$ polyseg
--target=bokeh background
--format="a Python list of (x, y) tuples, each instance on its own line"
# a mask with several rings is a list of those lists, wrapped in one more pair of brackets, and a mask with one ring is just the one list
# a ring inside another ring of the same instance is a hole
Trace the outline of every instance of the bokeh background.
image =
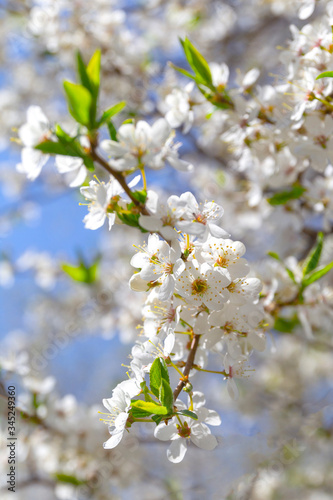
[[(15, 497), (21, 499), (176, 499), (294, 499), (327, 500), (333, 497), (332, 436), (333, 426), (332, 339), (308, 339), (301, 331), (294, 334), (275, 332), (268, 336), (266, 351), (250, 358), (255, 371), (240, 383), (240, 400), (231, 402), (221, 377), (212, 375), (198, 381), (196, 389), (205, 388), (208, 407), (219, 410), (223, 425), (214, 431), (220, 445), (211, 453), (190, 447), (184, 462), (178, 465), (168, 463), (164, 443), (154, 440), (144, 425), (126, 438), (117, 449), (106, 453), (101, 444), (108, 438), (107, 428), (98, 420), (102, 397), (110, 397), (112, 388), (124, 378), (129, 351), (137, 336), (136, 324), (140, 324), (142, 297), (129, 290), (128, 280), (132, 273), (129, 263), (134, 243), (139, 244), (143, 236), (128, 227), (87, 231), (82, 222), (86, 209), (78, 192), (70, 189), (51, 161), (33, 184), (14, 168), (21, 158), (16, 129), (24, 122), (28, 105), (40, 105), (52, 123), (68, 120), (61, 81), (75, 78), (74, 56), (79, 49), (87, 61), (97, 47), (102, 49), (102, 107), (125, 99), (128, 105), (122, 119), (131, 116), (152, 120), (165, 112), (164, 98), (180, 80), (167, 61), (186, 67), (178, 38), (187, 35), (209, 60), (229, 65), (231, 85), (251, 68), (260, 68), (262, 86), (281, 73), (280, 49), (290, 37), (289, 25), (303, 26), (306, 22), (299, 18), (300, 0), (165, 1), (161, 0), (134, 1), (98, 0), (19, 1), (0, 2), (0, 127), (0, 181), (0, 358), (2, 393), (9, 384), (17, 386), (17, 406), (25, 412), (18, 419), (18, 473)], [(227, 170), (225, 159), (209, 142), (210, 130), (206, 144), (199, 139), (202, 131), (194, 126), (186, 136), (178, 129), (181, 156), (195, 163), (194, 174), (179, 173), (167, 166), (163, 171), (148, 173), (148, 184), (167, 194), (178, 194), (190, 188), (201, 199), (215, 198), (226, 208), (222, 226), (247, 244), (247, 260), (269, 280), (270, 271), (265, 252), (280, 249), (288, 257), (311, 245), (312, 240), (290, 239), (292, 223), (281, 224), (277, 215), (264, 224), (261, 210), (239, 208), (243, 203), (242, 180)], [(62, 263), (77, 264), (80, 257), (91, 263), (100, 255), (99, 278), (91, 285), (74, 282), (62, 271)], [(1, 499), (12, 498), (6, 487), (7, 454), (1, 447)], [(6, 439), (6, 400), (2, 398), (1, 445)], [(319, 23), (327, 2), (319, 1), (310, 21)], [(307, 221), (310, 229), (319, 229), (320, 220), (314, 216)], [(324, 247), (328, 261), (333, 244)]]

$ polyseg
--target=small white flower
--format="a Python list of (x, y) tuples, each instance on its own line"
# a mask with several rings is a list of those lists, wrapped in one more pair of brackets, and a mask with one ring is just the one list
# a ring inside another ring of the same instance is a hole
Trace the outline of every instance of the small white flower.
[(58, 170), (60, 174), (66, 174), (67, 179), (70, 187), (76, 187), (82, 185), (87, 175), (87, 170), (85, 166), (82, 158), (78, 158), (70, 156), (63, 156), (57, 155), (55, 159), (55, 163)]
[(111, 436), (102, 446), (106, 449), (111, 449), (117, 446), (122, 439), (129, 413), (131, 402), (131, 398), (129, 394), (125, 392), (121, 387), (117, 386), (113, 391), (111, 399), (103, 399), (103, 404), (110, 413), (103, 421), (108, 425)]
[(230, 280), (223, 270), (220, 272), (216, 271), (207, 263), (200, 264), (195, 260), (186, 263), (186, 269), (176, 281), (176, 292), (183, 297), (188, 304), (192, 304), (198, 306), (205, 304), (208, 308), (217, 309), (222, 309), (223, 305), (229, 298), (228, 285), (230, 284)]
[[(86, 228), (94, 230), (100, 228), (104, 223), (107, 217), (109, 221), (109, 231), (114, 224), (116, 219), (116, 215), (112, 210), (112, 204), (120, 201), (120, 196), (124, 191), (118, 182), (118, 181), (112, 178), (107, 184), (103, 182), (90, 181), (89, 186), (80, 188), (81, 194), (89, 201), (88, 208), (89, 212), (83, 219)], [(140, 181), (140, 176), (136, 176), (129, 184), (129, 188), (134, 186)]]
[(180, 197), (172, 196), (168, 199), (169, 206), (173, 206), (179, 213), (180, 220), (177, 223), (177, 228), (184, 233), (196, 236), (201, 241), (205, 241), (209, 234), (218, 238), (224, 238), (230, 236), (228, 233), (217, 225), (223, 215), (224, 211), (222, 207), (213, 202), (209, 202), (202, 205), (199, 205), (193, 194), (190, 192), (185, 192)]
[(141, 368), (144, 372), (149, 372), (151, 365), (156, 358), (161, 357), (165, 359), (169, 357), (172, 351), (175, 341), (175, 334), (172, 332), (166, 336), (164, 340), (163, 345), (161, 344), (162, 336), (161, 334), (158, 336), (143, 343), (137, 343), (132, 349), (132, 355), (134, 363)]
[(201, 254), (202, 258), (211, 265), (216, 267), (217, 269), (221, 268), (226, 270), (232, 280), (246, 276), (250, 270), (247, 261), (241, 257), (246, 251), (244, 244), (239, 241), (233, 241), (229, 239), (219, 239), (211, 237), (202, 245)]
[[(187, 445), (191, 442), (200, 448), (206, 450), (213, 450), (217, 445), (217, 441), (206, 424), (216, 426), (221, 424), (221, 419), (217, 413), (204, 407), (205, 401), (203, 394), (199, 392), (193, 392), (193, 411), (198, 415), (198, 421), (187, 417), (180, 416), (181, 424), (175, 416), (167, 425), (162, 421), (155, 429), (154, 436), (158, 439), (165, 441), (171, 440), (171, 444), (167, 451), (167, 456), (168, 460), (174, 463), (178, 463), (182, 461), (187, 451)], [(177, 399), (176, 404), (178, 410), (187, 409), (186, 405), (181, 401)]]
[(190, 166), (188, 163), (179, 159), (177, 151), (179, 144), (173, 144), (173, 134), (171, 128), (165, 119), (161, 118), (151, 126), (146, 121), (140, 121), (136, 124), (123, 124), (119, 129), (117, 135), (118, 141), (108, 140), (102, 141), (101, 146), (113, 159), (112, 166), (120, 171), (136, 169), (143, 165), (155, 169), (160, 169), (164, 167), (166, 161), (175, 168), (181, 170), (189, 170)]
[(232, 359), (229, 354), (226, 354), (224, 358), (224, 367), (225, 371), (228, 375), (227, 380), (227, 389), (230, 396), (233, 400), (237, 400), (239, 396), (239, 393), (237, 385), (234, 379), (240, 379), (248, 376), (245, 372), (252, 371), (247, 364), (248, 360), (246, 356), (242, 356), (235, 360)]
[(140, 215), (139, 224), (145, 229), (152, 232), (158, 232), (168, 241), (178, 238), (178, 234), (175, 230), (176, 223), (182, 212), (182, 210), (177, 211), (177, 208), (168, 202), (166, 207), (159, 202), (158, 194), (150, 189), (148, 192), (145, 206), (150, 215)]
[(18, 134), (24, 146), (21, 155), (21, 163), (17, 165), (17, 169), (20, 173), (24, 173), (28, 179), (33, 180), (37, 178), (40, 173), (42, 168), (47, 161), (49, 156), (33, 148), (37, 145), (50, 137), (50, 125), (48, 120), (39, 106), (30, 106), (27, 111), (27, 122), (19, 128)]
[(192, 91), (194, 86), (194, 82), (190, 82), (184, 89), (173, 89), (171, 94), (167, 95), (165, 99), (165, 104), (169, 109), (166, 114), (165, 117), (167, 121), (172, 128), (177, 128), (183, 125), (183, 133), (186, 134), (190, 129), (192, 125), (194, 116), (191, 108), (190, 99), (190, 94)]
[(171, 248), (166, 241), (161, 241), (156, 234), (151, 234), (148, 239), (148, 243), (147, 247), (143, 248), (144, 252), (139, 252), (131, 258), (131, 265), (141, 269), (140, 274), (142, 279), (152, 283), (157, 282), (162, 284), (155, 290), (161, 300), (167, 300), (172, 296), (174, 289), (175, 281), (185, 269), (185, 264), (181, 257), (181, 250), (178, 242), (174, 241)]

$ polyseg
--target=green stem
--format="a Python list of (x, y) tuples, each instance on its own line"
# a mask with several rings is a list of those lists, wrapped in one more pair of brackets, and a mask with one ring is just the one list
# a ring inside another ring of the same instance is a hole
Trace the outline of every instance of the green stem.
[(210, 373), (214, 373), (219, 374), (226, 376), (228, 376), (228, 374), (224, 371), (220, 371), (210, 370), (204, 369), (196, 365), (193, 365), (193, 368), (199, 371)]

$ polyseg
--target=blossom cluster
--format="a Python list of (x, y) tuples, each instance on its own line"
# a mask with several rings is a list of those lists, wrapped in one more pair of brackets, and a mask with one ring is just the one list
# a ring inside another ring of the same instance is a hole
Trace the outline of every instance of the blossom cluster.
[[(333, 301), (332, 264), (333, 185), (332, 48), (333, 2), (324, 0), (253, 0), (247, 3), (155, 1), (138, 4), (96, 1), (93, 7), (80, 0), (73, 5), (66, 0), (57, 4), (47, 1), (25, 4), (25, 14), (16, 13), (37, 63), (29, 68), (23, 54), (15, 54), (16, 37), (0, 48), (0, 59), (13, 55), (8, 73), (12, 87), (0, 91), (1, 125), (18, 132), (13, 141), (23, 146), (16, 172), (9, 166), (0, 171), (4, 195), (21, 201), (0, 218), (0, 236), (8, 234), (14, 222), (36, 220), (40, 209), (26, 183), (38, 178), (38, 186), (60, 198), (68, 187), (77, 188), (84, 227), (95, 231), (105, 225), (113, 232), (88, 235), (103, 239), (90, 264), (79, 254), (77, 266), (62, 262), (62, 256), (29, 248), (18, 258), (5, 249), (0, 258), (0, 286), (8, 289), (31, 277), (39, 288), (38, 300), (25, 293), (29, 314), (21, 315), (29, 338), (22, 347), (21, 332), (10, 332), (11, 354), (1, 347), (1, 380), (14, 373), (25, 389), (18, 406), (23, 410), (22, 498), (39, 486), (47, 488), (46, 497), (108, 499), (116, 486), (127, 487), (141, 474), (143, 479), (132, 498), (160, 498), (142, 484), (158, 469), (158, 452), (164, 457), (162, 442), (170, 442), (166, 457), (175, 464), (182, 461), (189, 444), (192, 450), (178, 470), (191, 469), (191, 482), (200, 469), (202, 479), (222, 468), (211, 481), (222, 496), (234, 499), (269, 500), (277, 495), (303, 499), (313, 492), (323, 499), (331, 489), (332, 436), (330, 392), (318, 399), (331, 384), (332, 348), (331, 330)], [(72, 396), (56, 396), (54, 380), (29, 370), (43, 371), (60, 351), (84, 337), (101, 336), (106, 341), (117, 335), (122, 343), (132, 342), (125, 380), (110, 390), (110, 380), (119, 381), (107, 351), (95, 370), (88, 373), (95, 401), (106, 395), (102, 417), (111, 434), (101, 447), (107, 431), (98, 421), (97, 407), (78, 404)], [(230, 460), (236, 440), (249, 470), (258, 469), (230, 491)], [(59, 102), (59, 76), (72, 74), (72, 56), (79, 45), (85, 54), (77, 54), (79, 84), (64, 82), (70, 117), (64, 120)], [(221, 440), (210, 428), (222, 424), (224, 451), (211, 453)], [(24, 126), (20, 114), (27, 101), (40, 104), (29, 108)], [(139, 452), (126, 448), (131, 439), (143, 442)], [(83, 63), (87, 49), (98, 49), (87, 66)], [(5, 15), (0, 21), (5, 34), (12, 28)], [(281, 38), (291, 18), (291, 40)], [(95, 483), (108, 459), (105, 478)], [(263, 453), (261, 444), (266, 440), (273, 446)], [(251, 433), (243, 434), (243, 426), (252, 425)], [(228, 436), (230, 420), (236, 433)], [(44, 167), (54, 159), (55, 170)], [(155, 436), (152, 453), (149, 432)], [(169, 67), (159, 62), (172, 58)], [(194, 445), (208, 452), (195, 453)], [(252, 433), (260, 424), (262, 433)]]
[[(258, 302), (262, 283), (256, 278), (247, 276), (250, 270), (248, 263), (244, 258), (245, 246), (240, 242), (229, 239), (227, 234), (218, 224), (223, 214), (222, 207), (211, 201), (200, 206), (191, 192), (184, 193), (179, 197), (174, 195), (169, 198), (165, 207), (159, 202), (157, 193), (148, 192), (148, 197), (153, 200), (155, 209), (152, 216), (141, 216), (140, 223), (149, 221), (159, 234), (154, 233), (149, 236), (146, 244), (138, 248), (130, 263), (138, 270), (131, 278), (130, 285), (133, 290), (148, 293), (143, 309), (143, 323), (140, 342), (136, 343), (131, 352), (130, 379), (119, 384), (113, 392), (112, 398), (104, 400), (104, 405), (111, 413), (105, 420), (112, 436), (105, 444), (105, 448), (112, 448), (118, 444), (130, 416), (131, 398), (142, 393), (142, 384), (156, 359), (161, 358), (170, 366), (181, 373), (178, 367), (184, 366), (195, 338), (199, 339), (192, 363), (190, 377), (195, 371), (206, 370), (211, 354), (216, 354), (220, 361), (220, 372), (227, 381), (230, 397), (237, 398), (238, 391), (235, 379), (246, 376), (248, 358), (253, 349), (265, 350), (265, 338), (263, 325), (265, 314)], [(178, 415), (169, 422), (170, 417), (158, 424), (154, 434), (159, 439), (173, 441), (168, 453), (169, 461), (180, 462), (185, 454), (188, 439), (201, 448), (212, 449), (218, 444), (206, 424), (218, 425), (220, 420), (216, 413), (202, 408), (198, 415), (198, 423), (190, 417), (184, 419)], [(173, 403), (176, 409), (198, 410), (204, 403), (203, 394), (195, 392), (187, 405), (178, 399)], [(190, 395), (192, 391), (188, 373), (184, 379), (185, 391), (188, 383)], [(196, 405), (196, 397), (203, 401)]]

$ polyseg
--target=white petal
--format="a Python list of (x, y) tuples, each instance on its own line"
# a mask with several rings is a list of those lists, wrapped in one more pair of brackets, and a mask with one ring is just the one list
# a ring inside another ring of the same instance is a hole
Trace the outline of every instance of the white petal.
[(201, 433), (195, 434), (194, 435), (192, 431), (191, 436), (191, 441), (197, 446), (202, 449), (210, 451), (214, 449), (217, 445), (218, 444), (216, 438), (216, 437), (211, 434), (199, 434)]
[(20, 164), (16, 167), (18, 171), (25, 174), (29, 180), (35, 180), (41, 172), (42, 168), (47, 161), (49, 156), (44, 154), (40, 151), (27, 147), (22, 149), (21, 156), (22, 160)]
[(165, 143), (170, 135), (171, 131), (171, 129), (167, 121), (163, 118), (161, 118), (154, 123), (151, 130), (152, 132), (152, 140), (154, 144), (155, 147), (157, 147), (161, 148)]
[(74, 179), (73, 179), (69, 185), (71, 187), (77, 187), (81, 185), (85, 181), (87, 174), (87, 170), (85, 166), (83, 164), (79, 170), (78, 170), (77, 174)]
[(164, 280), (162, 286), (160, 287), (159, 288), (157, 292), (160, 300), (163, 301), (168, 301), (171, 296), (174, 290), (175, 282), (173, 278), (173, 277), (168, 275)]
[(163, 441), (166, 441), (177, 438), (178, 435), (177, 430), (176, 424), (172, 422), (167, 425), (163, 422), (162, 422), (155, 428), (154, 432), (154, 436), (159, 439)]
[(238, 388), (235, 381), (231, 378), (228, 378), (227, 383), (227, 388), (229, 395), (233, 400), (237, 400), (239, 396), (239, 393)]
[(61, 174), (65, 173), (70, 172), (79, 168), (83, 165), (83, 159), (69, 156), (66, 156), (56, 155), (55, 159), (55, 163), (58, 170)]
[(209, 223), (209, 228), (211, 235), (217, 238), (229, 238), (230, 236), (230, 234), (215, 224), (211, 223)]
[(110, 439), (103, 444), (104, 449), (111, 449), (117, 446), (121, 440), (123, 436), (123, 432), (125, 431), (122, 431), (118, 432), (114, 432)]
[(175, 335), (172, 333), (170, 333), (166, 338), (164, 342), (164, 354), (165, 356), (169, 356), (174, 346), (175, 340)]
[(124, 155), (128, 152), (127, 148), (122, 146), (119, 142), (111, 140), (103, 140), (101, 143), (101, 148), (111, 156), (120, 157)]
[(135, 291), (141, 292), (141, 291), (145, 292), (149, 289), (148, 285), (146, 281), (142, 279), (139, 273), (137, 273), (132, 276), (129, 282), (130, 288)]
[(197, 415), (200, 422), (203, 422), (210, 425), (217, 426), (221, 424), (221, 419), (217, 412), (213, 410), (210, 410), (206, 408), (199, 408), (195, 410), (195, 411)]
[(179, 439), (174, 440), (167, 451), (167, 459), (173, 463), (178, 463), (182, 461), (186, 453), (187, 449), (187, 445), (186, 440), (183, 439), (179, 437)]

